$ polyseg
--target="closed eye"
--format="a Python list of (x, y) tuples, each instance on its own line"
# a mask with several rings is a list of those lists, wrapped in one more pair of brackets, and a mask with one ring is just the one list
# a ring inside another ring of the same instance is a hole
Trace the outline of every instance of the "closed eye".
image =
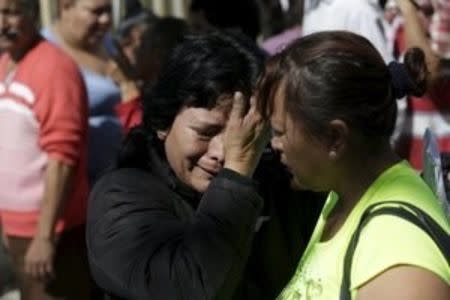
[(272, 127), (271, 130), (271, 136), (274, 137), (278, 137), (284, 134), (283, 133), (283, 132), (276, 129)]
[(211, 127), (203, 128), (193, 128), (199, 138), (204, 139), (210, 139), (212, 138), (221, 132), (222, 128), (222, 126), (209, 126)]

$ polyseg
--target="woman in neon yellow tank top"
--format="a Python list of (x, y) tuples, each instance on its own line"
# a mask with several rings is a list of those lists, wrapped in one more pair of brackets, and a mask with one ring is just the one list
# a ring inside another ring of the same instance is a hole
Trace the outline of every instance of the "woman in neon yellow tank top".
[[(449, 221), (435, 196), (414, 170), (392, 151), (389, 140), (395, 125), (397, 109), (396, 100), (409, 95), (420, 96), (426, 89), (427, 74), (423, 52), (417, 48), (409, 50), (405, 58), (405, 64), (393, 63), (386, 65), (381, 56), (365, 38), (348, 32), (331, 31), (309, 35), (302, 38), (271, 59), (259, 87), (259, 107), (271, 121), (273, 132), (272, 146), (280, 152), (282, 161), (292, 173), (296, 183), (305, 188), (317, 191), (331, 191), (309, 244), (292, 279), (278, 299), (340, 299), (344, 254), (366, 208), (377, 202), (397, 200), (409, 203), (425, 212), (443, 229), (445, 236), (450, 233)], [(380, 215), (373, 218), (363, 229), (353, 255), (348, 292), (352, 299), (450, 299), (450, 268), (444, 254), (426, 232), (410, 222), (393, 215)]]

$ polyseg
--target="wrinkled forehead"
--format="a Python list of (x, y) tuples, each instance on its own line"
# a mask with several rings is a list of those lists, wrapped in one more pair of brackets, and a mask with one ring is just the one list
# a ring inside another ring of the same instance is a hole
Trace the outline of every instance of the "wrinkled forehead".
[(199, 107), (187, 106), (182, 109), (178, 115), (180, 116), (190, 123), (195, 123), (200, 125), (209, 126), (215, 126), (224, 125), (228, 121), (232, 106), (233, 100), (232, 95), (225, 95), (218, 98), (214, 106), (212, 107)]

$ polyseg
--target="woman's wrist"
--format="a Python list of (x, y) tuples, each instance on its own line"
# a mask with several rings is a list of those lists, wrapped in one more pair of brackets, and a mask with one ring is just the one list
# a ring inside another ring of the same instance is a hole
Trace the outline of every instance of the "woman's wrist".
[(229, 169), (235, 172), (247, 177), (252, 177), (255, 169), (255, 167), (252, 167), (251, 164), (243, 162), (231, 161), (232, 162), (227, 162), (224, 164), (224, 168)]

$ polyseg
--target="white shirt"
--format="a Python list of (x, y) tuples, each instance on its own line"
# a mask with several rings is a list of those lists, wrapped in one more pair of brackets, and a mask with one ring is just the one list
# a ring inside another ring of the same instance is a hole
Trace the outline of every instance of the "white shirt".
[(388, 43), (385, 34), (385, 23), (383, 17), (383, 11), (376, 0), (307, 0), (305, 3), (305, 15), (303, 21), (303, 33), (306, 35), (319, 31), (336, 30), (347, 30), (361, 35), (368, 39), (375, 47), (379, 51), (386, 63), (390, 62), (393, 58), (392, 54), (389, 50)]

